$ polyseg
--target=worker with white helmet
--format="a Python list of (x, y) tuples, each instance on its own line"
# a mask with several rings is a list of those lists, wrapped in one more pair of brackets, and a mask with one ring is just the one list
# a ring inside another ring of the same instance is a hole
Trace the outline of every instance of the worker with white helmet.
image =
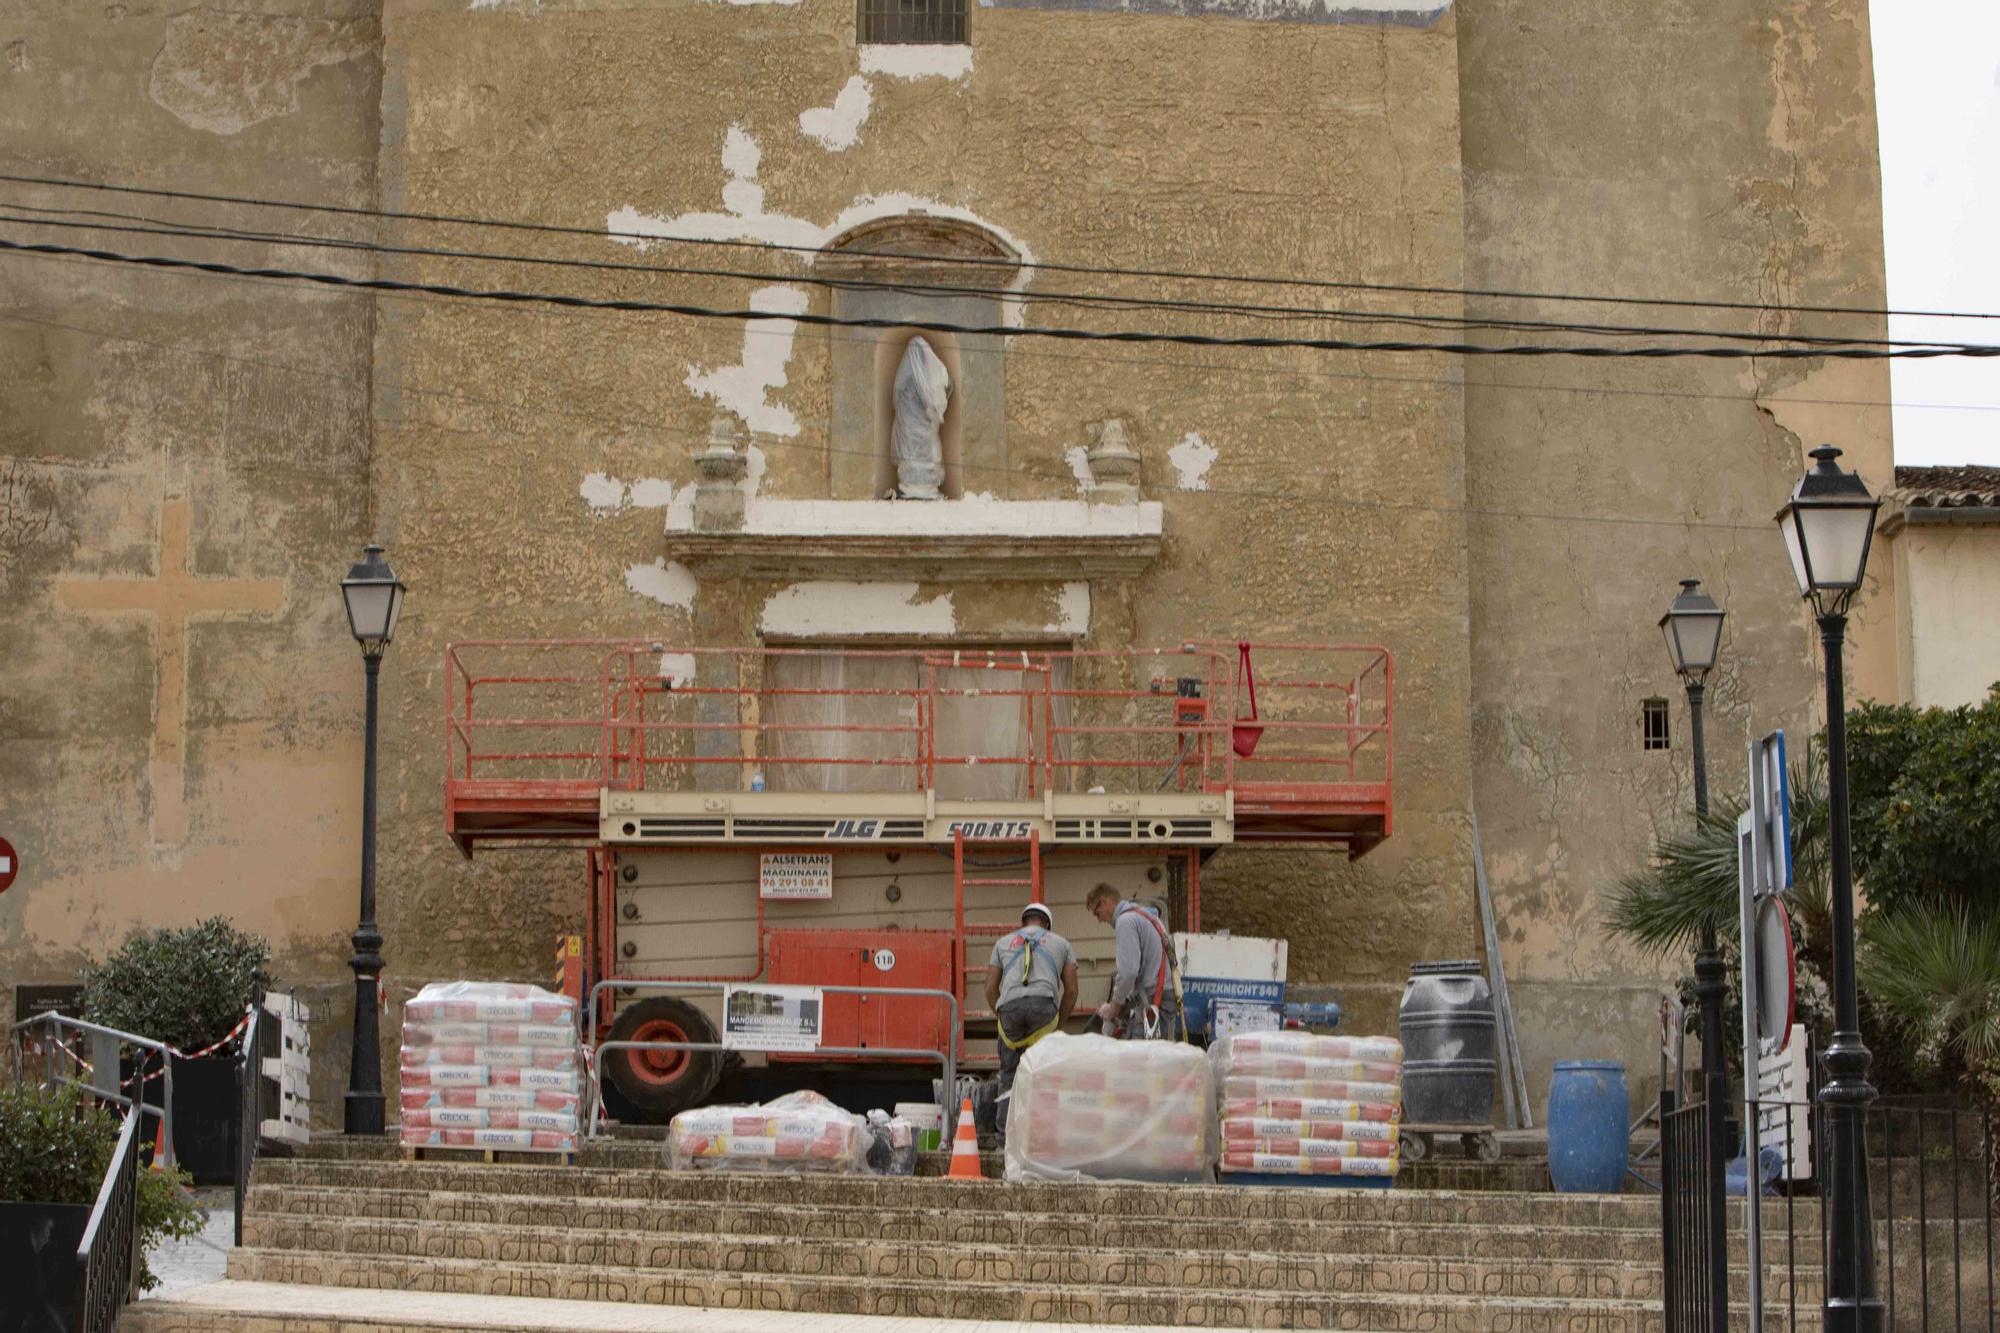
[(1019, 929), (996, 940), (986, 974), (985, 992), (988, 1005), (996, 1015), (999, 1049), (999, 1079), (995, 1110), (998, 1127), (1004, 1138), (1014, 1076), (1023, 1052), (1050, 1033), (1058, 1030), (1074, 1009), (1079, 991), (1075, 954), (1069, 942), (1052, 930), (1053, 918), (1045, 903), (1033, 902), (1021, 909)]

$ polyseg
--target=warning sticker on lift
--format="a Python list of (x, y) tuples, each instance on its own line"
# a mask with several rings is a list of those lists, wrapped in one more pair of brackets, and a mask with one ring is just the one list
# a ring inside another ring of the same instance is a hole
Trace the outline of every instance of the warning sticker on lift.
[(830, 900), (833, 895), (832, 853), (764, 853), (759, 858), (759, 898), (767, 900)]

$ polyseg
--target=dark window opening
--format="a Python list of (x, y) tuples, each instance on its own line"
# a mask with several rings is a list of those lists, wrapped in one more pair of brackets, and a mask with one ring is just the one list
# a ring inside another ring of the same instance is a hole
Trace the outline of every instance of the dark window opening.
[(863, 44), (962, 44), (966, 42), (968, 0), (858, 0), (858, 41)]
[(1642, 701), (1642, 745), (1645, 750), (1665, 750), (1670, 748), (1670, 741), (1667, 700), (1655, 698)]

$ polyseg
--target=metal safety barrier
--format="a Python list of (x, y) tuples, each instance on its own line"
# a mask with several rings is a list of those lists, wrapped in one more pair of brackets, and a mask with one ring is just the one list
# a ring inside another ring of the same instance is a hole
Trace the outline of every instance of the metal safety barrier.
[[(44, 1060), (43, 1085), (52, 1088), (60, 1083), (74, 1086), (100, 1099), (130, 1111), (136, 1105), (142, 1114), (161, 1119), (160, 1165), (171, 1170), (174, 1163), (172, 1050), (167, 1044), (50, 1011), (18, 1022), (12, 1025), (12, 1069), (17, 1082), (23, 1077), (25, 1046), (36, 1028), (46, 1029), (40, 1054)], [(134, 1077), (136, 1097), (124, 1096), (117, 1069), (108, 1071), (102, 1084), (57, 1070), (53, 1057), (58, 1051), (79, 1069), (89, 1073), (93, 1067), (61, 1037), (64, 1029), (104, 1036), (158, 1055), (161, 1059), (162, 1105), (157, 1108), (143, 1101), (143, 1084), (150, 1076)]]
[[(597, 1137), (602, 1110), (600, 1057), (607, 1051), (626, 1050), (724, 1051), (746, 1049), (715, 1042), (597, 1041), (597, 1019), (601, 997), (606, 990), (706, 992), (722, 991), (723, 985), (712, 981), (630, 980), (611, 978), (593, 984), (588, 995), (587, 1038), (585, 1052), (587, 1069), (585, 1138)], [(810, 987), (824, 994), (882, 995), (894, 998), (935, 998), (946, 1002), (953, 1041), (945, 1042), (945, 1049), (876, 1047), (816, 1046), (809, 1054), (907, 1059), (935, 1059), (941, 1063), (943, 1078), (939, 1102), (948, 1122), (954, 1109), (949, 1105), (956, 1083), (956, 1035), (961, 1028), (958, 998), (947, 990), (829, 985)]]

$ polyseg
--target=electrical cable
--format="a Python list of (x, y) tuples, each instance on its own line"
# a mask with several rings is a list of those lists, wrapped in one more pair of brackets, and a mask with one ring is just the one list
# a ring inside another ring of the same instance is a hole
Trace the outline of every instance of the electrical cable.
[[(1877, 307), (1718, 300), (1385, 283), (1149, 268), (1128, 268), (1041, 261), (1028, 265), (1023, 261), (966, 256), (949, 261), (960, 266), (1032, 267), (1037, 270), (1088, 275), (1491, 299), (1846, 316), (2000, 320), (1997, 312), (1918, 310)], [(339, 205), (105, 183), (18, 173), (0, 173), (0, 182), (46, 187), (435, 225), (477, 227), (648, 243), (713, 246), (812, 256), (825, 253), (820, 247), (741, 239), (654, 236), (551, 223)], [(902, 252), (873, 252), (869, 257), (937, 262), (937, 255)]]
[(158, 255), (141, 255), (84, 247), (0, 239), (0, 250), (19, 253), (78, 257), (109, 263), (373, 291), (420, 292), (448, 298), (742, 321), (784, 320), (810, 326), (905, 329), (973, 336), (1254, 348), (1306, 348), (1331, 351), (1430, 352), (1469, 356), (1545, 357), (1562, 356), (1597, 359), (1792, 360), (1826, 358), (1847, 360), (1977, 358), (2000, 357), (2000, 346), (1956, 343), (1890, 348), (1856, 346), (1747, 348), (1706, 346), (1612, 347), (1572, 344), (1492, 344), (1256, 336), (1132, 330), (1089, 330), (1051, 326), (974, 325), (936, 320), (886, 319), (719, 308), (688, 303), (583, 297), (571, 294), (479, 288), (384, 278), (359, 278), (312, 270), (244, 266)]
[[(880, 290), (915, 295), (997, 295), (992, 288), (768, 273), (381, 244), (351, 239), (176, 222), (140, 214), (48, 208), (0, 200), (0, 209), (109, 218), (148, 226), (79, 222), (65, 219), (12, 217), (0, 211), (0, 223), (251, 243), (281, 244), (389, 255), (506, 263), (615, 272), (735, 279), (776, 284), (798, 284), (853, 291)], [(1838, 337), (1663, 326), (1617, 325), (1428, 314), (1195, 301), (1076, 292), (1011, 292), (1003, 299), (1021, 304), (1204, 313), (1249, 317), (1398, 325), (1441, 331), (1457, 330), (1563, 332), (1612, 337), (1711, 337), (1744, 342), (1785, 342), (1803, 345), (1935, 347), (1938, 341)]]

